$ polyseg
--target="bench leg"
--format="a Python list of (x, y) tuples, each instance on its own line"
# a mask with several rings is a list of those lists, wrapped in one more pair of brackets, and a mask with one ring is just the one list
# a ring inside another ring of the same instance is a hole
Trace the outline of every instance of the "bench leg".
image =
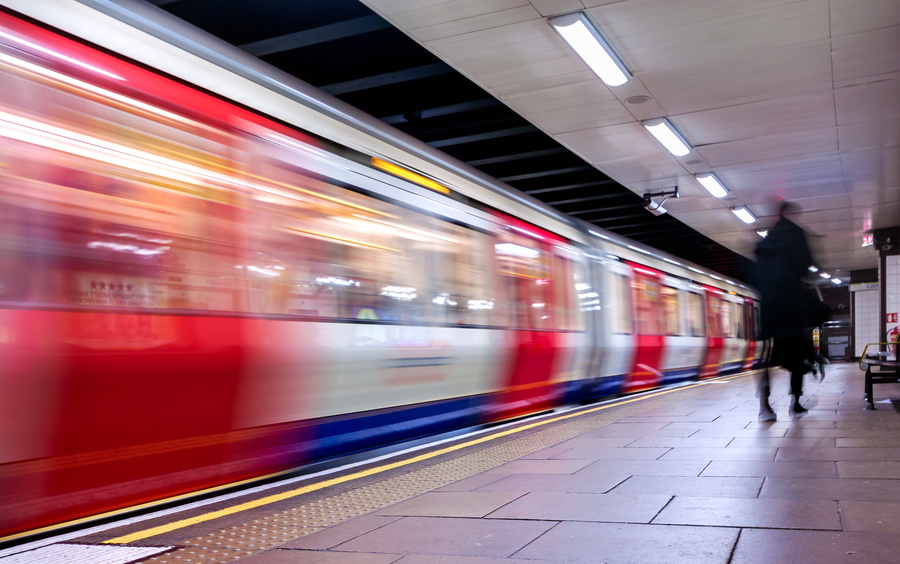
[(874, 404), (873, 391), (871, 368), (867, 368), (865, 376), (865, 390), (866, 410), (877, 410)]

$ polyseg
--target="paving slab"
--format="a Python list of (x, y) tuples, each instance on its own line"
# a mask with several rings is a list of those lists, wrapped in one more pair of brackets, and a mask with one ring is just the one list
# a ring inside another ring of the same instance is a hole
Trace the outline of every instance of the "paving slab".
[(670, 496), (662, 495), (627, 495), (547, 492), (531, 492), (490, 514), (487, 518), (557, 521), (587, 521), (649, 523), (670, 500)]
[(547, 559), (557, 562), (624, 564), (726, 564), (737, 540), (739, 530), (722, 528), (567, 522), (560, 524), (514, 555), (523, 558)]
[(478, 491), (476, 492), (429, 492), (378, 511), (376, 515), (453, 517), (483, 517), (505, 505), (526, 494), (527, 491), (512, 492), (508, 491)]
[(841, 530), (841, 521), (836, 500), (788, 500), (764, 498), (751, 499), (743, 498), (721, 498), (679, 497), (672, 500), (653, 521), (654, 524), (671, 524), (724, 527), (775, 528), (821, 530)]
[(465, 556), (484, 556), (496, 558), (506, 558), (517, 552), (558, 523), (550, 521), (415, 517), (401, 519), (335, 547), (337, 551), (348, 552), (407, 554), (431, 554)]
[(760, 477), (674, 477), (652, 476), (632, 476), (615, 487), (609, 493), (620, 495), (655, 495), (705, 497), (745, 497), (756, 498), (761, 488), (764, 479)]
[(834, 563), (847, 564), (892, 563), (897, 562), (897, 556), (900, 552), (900, 535), (888, 533), (873, 533), (760, 529), (744, 529), (741, 533), (730, 564), (765, 564)]

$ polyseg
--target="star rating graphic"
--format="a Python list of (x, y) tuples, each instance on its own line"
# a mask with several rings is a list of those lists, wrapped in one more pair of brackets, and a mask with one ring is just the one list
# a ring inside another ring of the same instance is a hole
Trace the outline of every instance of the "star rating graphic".
[(134, 287), (133, 285), (129, 283), (125, 284), (120, 281), (117, 282), (101, 280), (99, 281), (91, 279), (90, 284), (92, 290), (97, 290), (98, 288), (102, 291), (108, 290), (122, 292), (127, 290), (127, 292), (132, 292)]

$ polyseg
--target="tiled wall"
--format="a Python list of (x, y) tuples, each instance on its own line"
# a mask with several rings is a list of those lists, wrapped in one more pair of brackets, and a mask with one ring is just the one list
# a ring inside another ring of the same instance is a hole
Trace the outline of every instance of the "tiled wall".
[(880, 310), (880, 291), (876, 290), (854, 291), (854, 318), (853, 322), (854, 328), (855, 356), (860, 357), (866, 344), (880, 341), (880, 321), (882, 317)]
[[(892, 315), (894, 319), (900, 319), (900, 282), (900, 255), (885, 256), (886, 266), (884, 274), (881, 278), (886, 285), (885, 319)], [(897, 333), (890, 333), (900, 325), (897, 321), (893, 320), (886, 323), (886, 329), (889, 339)]]

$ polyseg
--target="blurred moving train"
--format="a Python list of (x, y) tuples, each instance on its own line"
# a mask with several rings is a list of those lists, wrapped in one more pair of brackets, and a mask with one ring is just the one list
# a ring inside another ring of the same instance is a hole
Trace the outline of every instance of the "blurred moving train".
[(748, 369), (758, 362), (756, 293), (737, 283), (562, 215), (212, 38), (197, 32), (147, 5), (102, 2), (115, 18), (73, 0), (22, 1), (0, 17), (0, 541), (51, 525), (277, 472), (323, 458), (613, 395)]

